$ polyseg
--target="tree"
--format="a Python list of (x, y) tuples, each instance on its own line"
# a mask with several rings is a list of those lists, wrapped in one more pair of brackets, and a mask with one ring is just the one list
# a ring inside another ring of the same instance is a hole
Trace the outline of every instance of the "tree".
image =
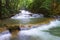
[(52, 4), (52, 11), (53, 15), (60, 15), (60, 0), (54, 0)]
[(55, 16), (53, 15), (57, 16), (55, 15), (60, 15), (60, 0), (35, 0), (29, 5), (28, 9), (32, 12), (36, 13), (40, 13), (44, 14), (45, 17), (51, 17), (52, 15)]
[(2, 19), (9, 18), (14, 15), (19, 11), (19, 8), (20, 4), (19, 6), (20, 0), (0, 0), (0, 9), (1, 7), (0, 14), (0, 19)]

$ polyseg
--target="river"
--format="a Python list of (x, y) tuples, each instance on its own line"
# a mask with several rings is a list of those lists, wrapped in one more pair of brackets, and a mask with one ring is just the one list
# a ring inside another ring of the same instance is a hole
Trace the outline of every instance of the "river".
[[(33, 18), (29, 16), (29, 17), (24, 14), (23, 15), (18, 17), (19, 18), (23, 17), (21, 18), (23, 19), (7, 19), (3, 20), (1, 24), (7, 24), (8, 26), (17, 25), (22, 25), (20, 24), (25, 25), (29, 25), (30, 23), (31, 27), (31, 28), (27, 30), (23, 30), (19, 31), (18, 35), (19, 35), (18, 39), (19, 37), (19, 40), (60, 40), (60, 21), (56, 19), (52, 18), (43, 18), (37, 17), (39, 18)], [(11, 36), (12, 35), (8, 32), (10, 31), (5, 31), (5, 33), (4, 31), (2, 35), (0, 32), (0, 40), (9, 40)], [(21, 12), (24, 13), (26, 11)], [(28, 11), (27, 13), (29, 13)], [(35, 15), (34, 17), (36, 17)], [(34, 26), (36, 27), (33, 27)]]
[[(52, 34), (49, 32), (43, 31), (45, 30), (49, 30), (50, 28), (59, 27), (60, 27), (60, 21), (56, 20), (52, 21), (51, 20), (49, 24), (41, 25), (35, 28), (31, 28), (30, 30), (23, 30), (19, 32), (20, 37), (19, 35), (20, 39), (21, 40), (60, 40), (60, 36), (59, 36), (60, 34), (58, 34), (59, 32), (60, 33), (58, 30), (57, 29), (58, 32), (53, 31), (52, 29), (53, 33), (56, 32), (54, 33), (58, 33), (56, 34), (58, 35), (56, 36), (53, 34)], [(1, 36), (0, 37), (1, 40), (4, 40), (5, 37), (7, 40), (9, 39), (9, 36), (11, 36), (10, 33), (6, 34), (5, 34)]]

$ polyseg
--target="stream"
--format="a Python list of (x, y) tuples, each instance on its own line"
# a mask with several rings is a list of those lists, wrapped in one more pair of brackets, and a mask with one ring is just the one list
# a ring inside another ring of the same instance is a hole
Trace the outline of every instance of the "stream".
[[(33, 28), (29, 30), (23, 30), (18, 33), (19, 35), (20, 40), (60, 40), (60, 37), (58, 36), (53, 35), (48, 32), (43, 31), (45, 30), (49, 30), (51, 28), (58, 27), (59, 26), (60, 28), (60, 21), (56, 20), (55, 20), (53, 21), (52, 21), (48, 24), (42, 25), (36, 28)], [(5, 34), (0, 36), (0, 40), (9, 40), (9, 37), (12, 35), (9, 33)], [(54, 31), (53, 30), (53, 32), (54, 32)]]
[[(56, 19), (56, 20), (51, 20), (48, 24), (38, 25), (35, 28), (33, 28), (33, 25), (32, 28), (28, 30), (21, 30), (21, 31), (19, 31), (19, 33), (18, 33), (18, 38), (19, 38), (19, 40), (60, 40), (60, 31), (59, 31), (60, 29), (59, 30), (58, 29), (56, 29), (54, 31), (52, 30), (52, 31), (49, 31), (51, 28), (60, 28), (60, 21)], [(29, 16), (29, 17), (24, 14), (22, 14), (22, 16), (18, 17), (17, 18), (16, 17), (12, 17), (12, 19), (14, 19), (13, 21), (15, 21), (13, 23), (11, 23), (12, 21), (11, 19), (8, 19), (4, 21), (4, 23), (7, 23), (7, 24), (10, 23), (10, 24), (14, 24), (15, 22), (20, 22), (16, 24), (24, 24), (25, 25), (25, 24), (34, 24), (35, 25), (35, 24), (40, 24), (42, 22), (42, 20), (45, 21), (45, 18), (43, 18), (41, 19), (41, 18), (39, 18), (40, 16), (39, 17), (34, 16), (34, 17)], [(0, 40), (10, 40), (11, 34), (9, 33), (9, 31), (6, 31), (4, 32), (5, 34), (0, 34)], [(25, 17), (27, 18), (25, 19)], [(34, 17), (36, 17), (35, 19)], [(8, 22), (7, 20), (9, 20)], [(16, 20), (18, 20), (16, 21)], [(46, 21), (46, 22), (48, 22)], [(23, 13), (23, 12), (22, 12)], [(23, 16), (23, 17), (22, 16)], [(22, 18), (21, 17), (22, 17)], [(16, 19), (15, 19), (16, 18)], [(47, 19), (48, 20), (48, 19)], [(3, 23), (3, 22), (2, 22)], [(53, 34), (52, 34), (53, 33)]]

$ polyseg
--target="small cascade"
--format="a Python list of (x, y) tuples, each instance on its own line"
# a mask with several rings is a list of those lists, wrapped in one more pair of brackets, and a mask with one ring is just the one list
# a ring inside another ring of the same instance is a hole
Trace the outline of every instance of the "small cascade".
[(13, 19), (18, 19), (29, 18), (42, 18), (43, 16), (43, 14), (38, 15), (40, 14), (35, 14), (25, 10), (21, 10), (20, 9), (21, 13), (14, 15), (16, 16), (10, 17)]

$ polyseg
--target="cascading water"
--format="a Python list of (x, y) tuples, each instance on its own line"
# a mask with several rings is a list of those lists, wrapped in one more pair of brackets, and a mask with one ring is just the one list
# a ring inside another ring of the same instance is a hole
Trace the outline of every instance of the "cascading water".
[(21, 23), (25, 24), (31, 21), (30, 19), (33, 18), (43, 18), (44, 17), (43, 14), (37, 13), (39, 14), (35, 14), (25, 10), (20, 10), (20, 13), (15, 15), (16, 16), (11, 17), (11, 19), (15, 19), (20, 20)]
[[(29, 30), (25, 30), (21, 31), (18, 33), (20, 40), (60, 40), (60, 37), (52, 35), (48, 32), (44, 32), (43, 30), (49, 30), (51, 28), (60, 26), (60, 21), (56, 20), (52, 21), (48, 24), (42, 25), (41, 27), (40, 24), (37, 28), (33, 28)], [(11, 37), (10, 33), (8, 34), (7, 34), (0, 36), (0, 40), (9, 40), (10, 35)]]
[(21, 13), (14, 15), (16, 16), (10, 17), (13, 19), (22, 19), (26, 18), (24, 19), (29, 18), (42, 18), (43, 16), (43, 14), (38, 15), (40, 14), (34, 14), (28, 11), (24, 10), (20, 10), (21, 12)]

